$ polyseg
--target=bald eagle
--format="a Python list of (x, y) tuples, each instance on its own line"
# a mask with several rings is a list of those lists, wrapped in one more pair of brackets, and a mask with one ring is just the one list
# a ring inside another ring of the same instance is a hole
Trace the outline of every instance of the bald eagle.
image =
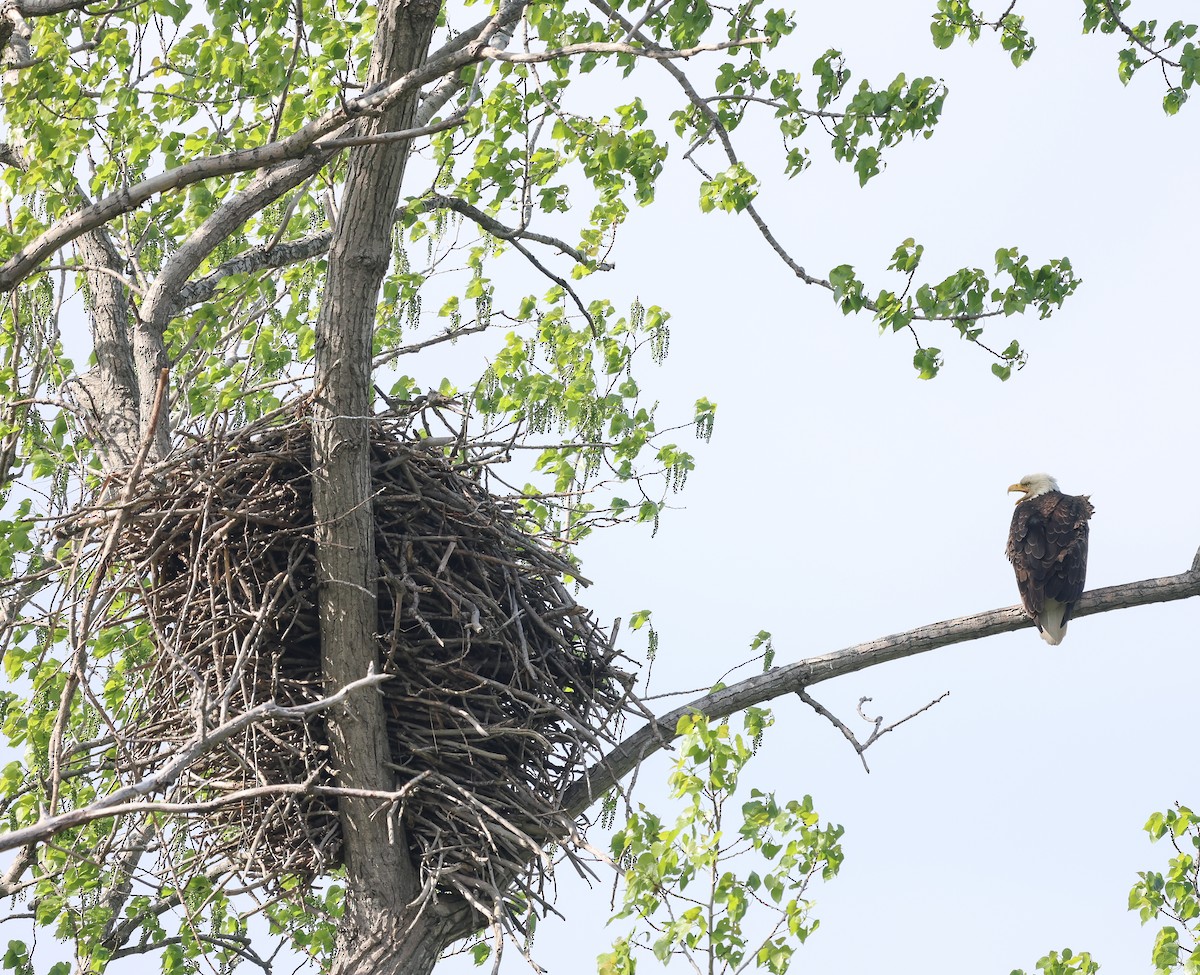
[(1022, 603), (1044, 640), (1053, 645), (1061, 643), (1074, 607), (1084, 588), (1088, 547), (1089, 519), (1095, 511), (1088, 497), (1063, 494), (1054, 478), (1044, 472), (1027, 476), (1008, 488), (1009, 492), (1021, 492), (1011, 523), (1006, 553), (1014, 568)]

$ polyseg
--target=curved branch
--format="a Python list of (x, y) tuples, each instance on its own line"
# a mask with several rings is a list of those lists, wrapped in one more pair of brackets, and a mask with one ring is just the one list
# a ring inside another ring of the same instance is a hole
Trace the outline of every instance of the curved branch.
[(273, 247), (265, 244), (252, 247), (220, 265), (210, 273), (180, 288), (173, 302), (171, 315), (176, 315), (186, 309), (210, 299), (222, 281), (233, 275), (246, 274), (289, 266), (322, 255), (328, 250), (332, 236), (332, 231), (322, 231), (306, 237), (277, 244)]
[[(523, 229), (509, 227), (485, 212), (461, 199), (439, 194), (431, 194), (420, 205), (426, 210), (449, 209), (473, 221), (489, 234), (497, 238), (514, 243), (519, 240), (529, 240), (554, 248), (581, 264), (587, 264), (588, 259), (584, 254), (561, 239)], [(606, 262), (597, 262), (596, 269), (603, 271), (611, 270), (614, 266)]]
[(1132, 43), (1150, 55), (1152, 59), (1157, 60), (1167, 66), (1178, 69), (1182, 67), (1181, 63), (1170, 59), (1164, 56), (1161, 51), (1156, 51), (1133, 31), (1119, 16), (1115, 6), (1110, 0), (1103, 0), (1104, 5), (1112, 21), (1127, 37)]
[[(650, 755), (667, 746), (674, 737), (679, 718), (698, 712), (717, 719), (788, 694), (797, 693), (814, 684), (890, 661), (944, 647), (1032, 626), (1032, 622), (1017, 605), (924, 626), (792, 663), (714, 691), (664, 715), (631, 735), (579, 778), (565, 792), (563, 805), (567, 815), (578, 816)], [(1150, 604), (1185, 599), (1200, 595), (1200, 551), (1189, 570), (1178, 575), (1143, 580), (1086, 592), (1075, 607), (1073, 618)]]

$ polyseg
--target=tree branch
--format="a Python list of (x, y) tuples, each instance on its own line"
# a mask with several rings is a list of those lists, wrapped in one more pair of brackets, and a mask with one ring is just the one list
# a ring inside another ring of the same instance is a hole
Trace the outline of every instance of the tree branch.
[(1160, 51), (1156, 51), (1132, 30), (1119, 16), (1115, 5), (1109, 0), (1103, 0), (1104, 5), (1112, 21), (1127, 37), (1132, 43), (1163, 64), (1177, 69), (1182, 67), (1181, 63), (1165, 57)]
[(58, 834), (97, 819), (123, 812), (138, 811), (138, 806), (129, 804), (136, 799), (156, 792), (171, 784), (202, 756), (253, 724), (271, 720), (302, 720), (318, 712), (344, 702), (350, 693), (361, 688), (373, 686), (387, 679), (387, 675), (373, 674), (347, 684), (336, 693), (307, 704), (289, 707), (278, 705), (272, 700), (260, 704), (214, 729), (206, 729), (179, 751), (172, 760), (157, 772), (85, 806), (59, 814), (45, 817), (30, 826), (0, 834), (0, 852), (45, 841)]
[(316, 149), (328, 151), (358, 146), (392, 143), (404, 143), (420, 137), (449, 129), (462, 124), (466, 117), (465, 108), (441, 120), (412, 127), (402, 130), (339, 138), (321, 140), (314, 144)]
[(10, 0), (13, 10), (25, 17), (41, 17), (84, 8), (91, 0)]
[(627, 54), (659, 61), (687, 59), (701, 53), (719, 52), (757, 44), (770, 44), (770, 38), (757, 35), (752, 37), (712, 44), (704, 44), (685, 49), (678, 49), (610, 42), (587, 42), (569, 45), (560, 48), (534, 52), (511, 52), (495, 47), (483, 47), (479, 52), (482, 57), (491, 60), (515, 63), (542, 63), (561, 58), (584, 54)]
[[(170, 316), (176, 315), (186, 309), (210, 299), (222, 281), (232, 275), (241, 275), (288, 266), (319, 256), (328, 251), (332, 235), (331, 231), (322, 231), (297, 240), (281, 242), (272, 247), (264, 244), (250, 248), (220, 265), (204, 277), (178, 288), (171, 303)], [(512, 228), (462, 200), (436, 194), (418, 204), (424, 210), (450, 209), (471, 220), (492, 236), (508, 241), (527, 240), (554, 248), (579, 263), (586, 263), (586, 256), (561, 239), (527, 230)], [(600, 261), (596, 266), (598, 270), (611, 270), (614, 265)]]
[(949, 690), (917, 710), (885, 727), (882, 716), (871, 718), (863, 713), (862, 706), (873, 699), (869, 697), (860, 698), (857, 710), (860, 717), (874, 726), (872, 732), (865, 741), (860, 742), (848, 726), (832, 712), (801, 688), (797, 692), (798, 697), (820, 715), (826, 718), (842, 733), (858, 754), (866, 772), (870, 772), (865, 756), (865, 751), (881, 737), (928, 710), (949, 695)]
[[(449, 209), (471, 220), (490, 235), (506, 241), (528, 240), (554, 248), (581, 264), (587, 264), (587, 256), (561, 239), (523, 229), (509, 227), (485, 212), (461, 199), (433, 193), (420, 204), (426, 210)], [(611, 270), (614, 266), (605, 262), (598, 262), (595, 269), (604, 271)], [(538, 269), (548, 274), (542, 267)]]
[[(638, 730), (582, 775), (566, 791), (563, 805), (567, 815), (579, 815), (618, 783), (643, 760), (668, 745), (675, 736), (679, 719), (697, 712), (716, 719), (788, 694), (799, 693), (814, 684), (884, 663), (952, 645), (1033, 626), (1020, 606), (1013, 606), (932, 624), (782, 666), (715, 691), (672, 711)], [(1143, 580), (1086, 592), (1075, 607), (1073, 618), (1156, 603), (1185, 599), (1200, 595), (1200, 551), (1189, 570), (1177, 575)]]
[(332, 231), (323, 231), (297, 240), (278, 243), (272, 248), (265, 244), (250, 248), (237, 256), (223, 263), (207, 275), (180, 288), (174, 299), (171, 314), (175, 315), (188, 308), (209, 300), (223, 280), (233, 275), (246, 274), (288, 266), (319, 256), (328, 250), (332, 236)]
[[(311, 154), (301, 160), (267, 170), (255, 177), (246, 188), (231, 195), (171, 255), (157, 276), (140, 309), (140, 320), (161, 334), (171, 317), (184, 307), (183, 294), (191, 275), (215, 249), (251, 217), (312, 176), (327, 162), (329, 155)], [(268, 246), (263, 249), (268, 256), (274, 249)], [(244, 260), (245, 254), (234, 260)]]

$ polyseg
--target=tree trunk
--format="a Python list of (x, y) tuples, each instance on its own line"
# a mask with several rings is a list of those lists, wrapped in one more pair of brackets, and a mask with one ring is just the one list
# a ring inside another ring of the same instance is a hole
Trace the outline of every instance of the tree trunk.
[[(330, 692), (380, 667), (377, 658), (376, 564), (370, 491), (371, 348), (378, 293), (390, 260), (393, 221), (408, 152), (406, 143), (385, 143), (352, 149), (344, 198), (330, 248), (328, 276), (317, 328), (315, 352), (317, 376), (313, 410), (314, 502), (323, 673)], [(427, 905), (420, 917), (414, 904), (422, 885), (402, 824), (376, 801), (343, 798), (339, 805), (347, 879), (347, 909), (333, 971), (337, 975), (422, 975), (431, 971), (444, 944), (444, 924)], [(326, 716), (338, 783), (341, 787), (392, 792), (397, 784), (391, 770), (382, 695), (368, 689)], [(431, 0), (393, 0), (381, 8), (367, 84), (369, 88), (418, 67), (426, 56), (439, 6)], [(361, 126), (362, 135), (410, 128), (416, 106), (416, 92)]]
[[(75, 397), (88, 415), (89, 431), (101, 454), (103, 467), (106, 472), (128, 466), (137, 454), (141, 435), (138, 407), (138, 382), (130, 339), (130, 309), (125, 288), (121, 281), (122, 262), (106, 231), (99, 229), (80, 236), (76, 245), (87, 272), (90, 306), (90, 316), (96, 365), (79, 380), (81, 394)], [(169, 423), (162, 423), (162, 428), (169, 433)]]

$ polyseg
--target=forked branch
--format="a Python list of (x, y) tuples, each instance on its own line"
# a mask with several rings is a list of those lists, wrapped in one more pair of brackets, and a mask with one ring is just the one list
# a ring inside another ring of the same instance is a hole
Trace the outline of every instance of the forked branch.
[(870, 734), (864, 741), (860, 741), (850, 728), (833, 713), (809, 695), (805, 689), (796, 692), (799, 698), (828, 720), (841, 732), (858, 754), (866, 772), (870, 772), (865, 756), (865, 751), (880, 738), (933, 707), (949, 695), (947, 691), (917, 710), (887, 726), (883, 726), (883, 716), (869, 717), (863, 712), (863, 705), (873, 699), (869, 697), (860, 698), (857, 709), (858, 714), (865, 721), (874, 725)]

